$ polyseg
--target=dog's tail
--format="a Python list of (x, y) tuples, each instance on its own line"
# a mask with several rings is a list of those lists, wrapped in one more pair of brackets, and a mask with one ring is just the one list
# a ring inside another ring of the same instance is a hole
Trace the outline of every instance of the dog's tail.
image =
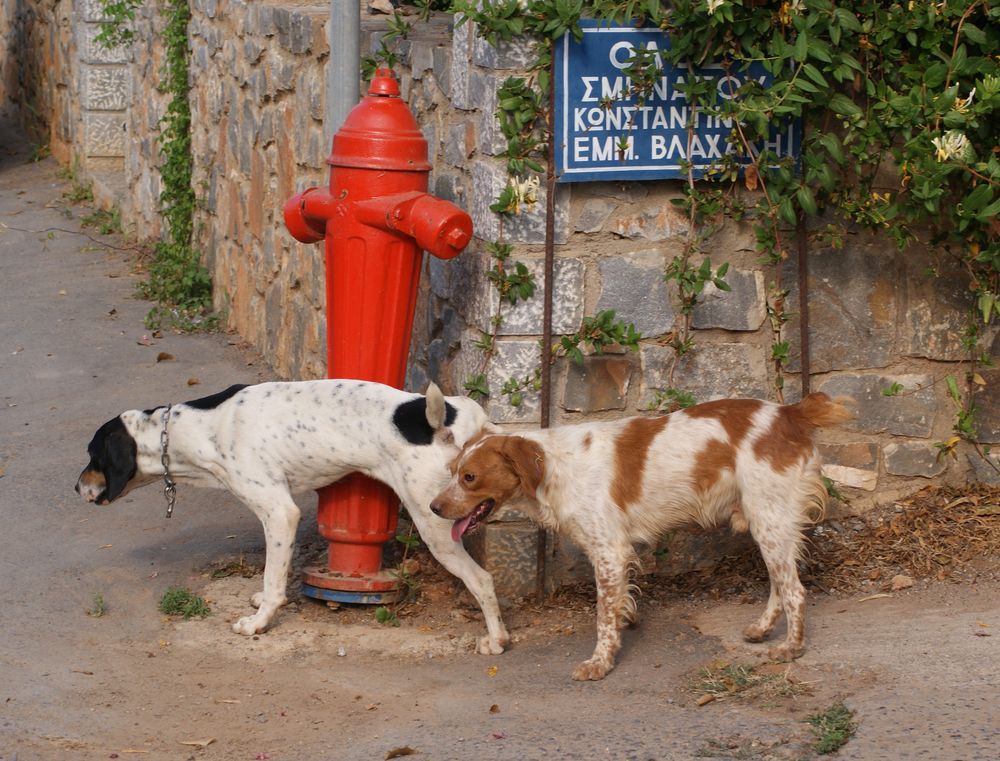
[(790, 410), (794, 410), (802, 423), (809, 428), (817, 428), (829, 426), (854, 419), (855, 415), (846, 405), (851, 404), (854, 400), (848, 397), (840, 397), (833, 399), (823, 392), (816, 392), (808, 395), (795, 405), (790, 405)]

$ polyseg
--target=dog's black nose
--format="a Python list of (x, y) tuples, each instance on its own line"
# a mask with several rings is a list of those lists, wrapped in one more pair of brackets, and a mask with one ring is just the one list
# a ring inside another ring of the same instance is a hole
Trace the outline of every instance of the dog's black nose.
[(436, 500), (431, 502), (430, 507), (431, 511), (436, 515), (440, 516), (443, 509), (443, 507), (439, 501)]

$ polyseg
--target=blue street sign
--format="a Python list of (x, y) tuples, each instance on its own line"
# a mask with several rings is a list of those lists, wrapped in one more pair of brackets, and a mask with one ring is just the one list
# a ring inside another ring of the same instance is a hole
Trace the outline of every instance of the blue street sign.
[[(691, 111), (682, 89), (690, 73), (683, 63), (675, 67), (656, 55), (655, 62), (661, 72), (653, 89), (642, 104), (629, 91), (631, 83), (624, 71), (634, 50), (666, 51), (670, 45), (668, 34), (660, 29), (613, 26), (593, 20), (580, 20), (584, 38), (579, 43), (569, 34), (564, 35), (556, 47), (555, 98), (554, 122), (557, 181), (566, 182), (609, 180), (645, 180), (687, 177), (687, 171), (682, 162), (691, 161), (697, 178), (732, 150), (727, 140), (734, 128), (732, 120), (698, 111), (693, 138), (689, 144), (688, 123)], [(718, 101), (731, 98), (749, 78), (768, 88), (773, 78), (760, 64), (752, 64), (745, 71), (733, 66), (728, 72), (722, 64), (708, 64), (696, 69), (696, 76), (715, 80)], [(801, 138), (798, 121), (790, 120), (782, 127), (773, 127), (766, 146), (779, 157), (797, 157)]]

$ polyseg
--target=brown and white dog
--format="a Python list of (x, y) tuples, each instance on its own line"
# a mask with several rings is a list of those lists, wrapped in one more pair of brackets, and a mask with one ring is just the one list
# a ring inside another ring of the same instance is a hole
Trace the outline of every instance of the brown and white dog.
[(623, 622), (632, 618), (636, 607), (629, 590), (629, 571), (637, 562), (634, 543), (653, 544), (668, 531), (689, 523), (711, 528), (728, 523), (737, 531), (750, 530), (764, 558), (770, 576), (770, 596), (761, 618), (744, 630), (744, 639), (758, 643), (768, 636), (783, 610), (787, 619), (787, 640), (769, 649), (770, 658), (787, 661), (803, 654), (805, 593), (795, 566), (801, 552), (803, 525), (822, 516), (826, 500), (818, 455), (812, 439), (814, 429), (853, 418), (845, 406), (822, 393), (813, 393), (792, 406), (751, 399), (725, 399), (702, 404), (662, 417), (635, 417), (609, 422), (592, 422), (516, 434), (487, 434), (471, 440), (452, 464), (452, 479), (431, 504), (432, 512), (454, 521), (451, 534), (456, 540), (484, 522), (494, 508), (514, 500), (544, 526), (564, 532), (587, 553), (595, 569), (597, 592), (597, 645), (591, 658), (577, 665), (572, 677), (578, 680), (600, 680), (613, 668)]

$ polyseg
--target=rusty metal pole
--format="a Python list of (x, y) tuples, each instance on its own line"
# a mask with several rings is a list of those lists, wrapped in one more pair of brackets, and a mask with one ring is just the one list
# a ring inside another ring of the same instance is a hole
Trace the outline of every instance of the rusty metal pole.
[(809, 322), (808, 299), (808, 239), (804, 215), (800, 213), (797, 218), (796, 227), (797, 257), (797, 275), (799, 291), (800, 343), (801, 393), (803, 397), (810, 393), (810, 372)]
[[(548, 134), (548, 146), (546, 168), (546, 205), (543, 290), (543, 332), (541, 354), (541, 386), (540, 427), (544, 429), (550, 426), (552, 320), (554, 281), (554, 224), (556, 179), (555, 174), (555, 141), (552, 121), (554, 112), (554, 87), (555, 65), (553, 61), (550, 70), (550, 85), (546, 123)], [(540, 527), (537, 534), (536, 553), (536, 596), (539, 601), (545, 598), (547, 566), (547, 531)]]

